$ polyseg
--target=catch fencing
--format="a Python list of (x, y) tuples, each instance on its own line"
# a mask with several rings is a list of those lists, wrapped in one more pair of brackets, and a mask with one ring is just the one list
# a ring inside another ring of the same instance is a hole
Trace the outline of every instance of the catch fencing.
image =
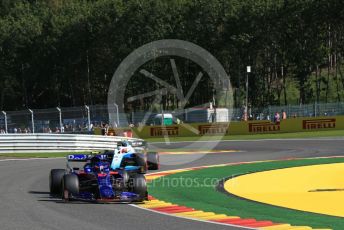
[[(5, 133), (7, 127), (8, 133), (31, 133), (35, 130), (35, 133), (56, 133), (91, 134), (94, 127), (101, 127), (107, 124), (111, 127), (127, 127), (130, 125), (135, 126), (142, 125), (155, 125), (154, 117), (163, 111), (155, 111), (151, 112), (143, 111), (135, 111), (128, 113), (117, 113), (117, 108), (113, 106), (110, 113), (107, 105), (95, 105), (93, 106), (67, 107), (46, 109), (39, 109), (15, 111), (2, 111), (0, 114), (0, 132)], [(344, 103), (339, 103), (316, 104), (298, 105), (276, 106), (270, 106), (262, 108), (249, 108), (249, 120), (273, 120), (273, 117), (276, 112), (282, 113), (282, 111), (286, 112), (288, 118), (305, 117), (333, 116), (344, 115)], [(228, 114), (216, 114), (216, 110), (213, 110), (214, 116), (199, 114), (188, 116), (188, 110), (170, 111), (164, 109), (163, 114), (169, 113), (175, 118), (174, 122), (179, 121), (182, 123), (191, 123), (224, 121), (228, 120), (237, 121), (243, 120), (244, 108), (235, 108), (230, 110)], [(116, 121), (110, 124), (109, 120)]]

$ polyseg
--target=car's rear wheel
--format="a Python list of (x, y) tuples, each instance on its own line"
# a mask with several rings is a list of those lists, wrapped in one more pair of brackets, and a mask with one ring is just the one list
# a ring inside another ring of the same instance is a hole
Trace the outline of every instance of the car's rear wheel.
[(76, 195), (79, 194), (79, 180), (77, 175), (73, 174), (66, 174), (68, 175), (64, 175), (62, 182), (62, 199), (67, 202), (70, 200), (72, 194)]
[(148, 169), (151, 170), (158, 170), (160, 167), (159, 154), (156, 152), (148, 152), (147, 155), (147, 159)]
[(147, 161), (146, 157), (144, 153), (136, 153), (136, 161), (137, 165), (141, 167), (141, 170), (138, 172), (141, 173), (145, 174), (148, 168)]
[(138, 201), (142, 201), (147, 200), (148, 194), (147, 189), (147, 185), (145, 177), (141, 174), (136, 174), (138, 175), (134, 175), (131, 179), (132, 185), (131, 183), (133, 193), (137, 194), (140, 197), (136, 200)]
[(57, 195), (61, 193), (61, 184), (63, 177), (65, 174), (65, 170), (63, 169), (52, 169), (50, 172), (49, 178), (49, 182), (50, 194), (55, 195)]

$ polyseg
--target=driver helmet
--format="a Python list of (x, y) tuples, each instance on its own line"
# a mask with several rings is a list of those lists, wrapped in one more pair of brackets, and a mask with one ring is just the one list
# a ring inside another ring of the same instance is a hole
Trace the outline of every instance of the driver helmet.
[(84, 167), (84, 172), (89, 173), (93, 172), (92, 171), (92, 168), (90, 164), (86, 164)]
[(92, 166), (93, 166), (97, 165), (100, 161), (99, 157), (97, 157), (95, 156), (91, 158), (90, 162)]
[(117, 143), (117, 146), (120, 147), (127, 147), (128, 146), (128, 142), (126, 141), (121, 141)]

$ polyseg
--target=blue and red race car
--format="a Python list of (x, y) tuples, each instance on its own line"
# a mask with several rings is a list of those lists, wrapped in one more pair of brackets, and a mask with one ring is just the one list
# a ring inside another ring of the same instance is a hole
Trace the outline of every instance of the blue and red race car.
[[(106, 202), (141, 202), (147, 199), (148, 195), (146, 181), (144, 175), (146, 171), (147, 167), (146, 161), (139, 155), (134, 153), (126, 153), (120, 152), (106, 151), (102, 154), (72, 154), (67, 156), (67, 169), (51, 169), (49, 180), (51, 194), (61, 196), (64, 201), (79, 200), (83, 201)], [(70, 162), (84, 162), (83, 169), (76, 167), (71, 167)]]

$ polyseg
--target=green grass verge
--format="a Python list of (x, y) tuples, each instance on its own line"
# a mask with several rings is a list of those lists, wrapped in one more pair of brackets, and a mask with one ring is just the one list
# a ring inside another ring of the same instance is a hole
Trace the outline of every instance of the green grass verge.
[(207, 182), (213, 180), (217, 181), (230, 176), (243, 174), (253, 172), (292, 167), (320, 164), (327, 164), (340, 162), (344, 162), (344, 158), (333, 158), (329, 159), (311, 159), (271, 162), (237, 165), (204, 169), (179, 173), (160, 178), (149, 183), (149, 190), (150, 194), (159, 199), (186, 206), (191, 207), (205, 211), (234, 216), (239, 216), (243, 218), (255, 218), (259, 220), (271, 220), (277, 223), (288, 223), (294, 225), (306, 225), (315, 228), (329, 228), (341, 230), (344, 229), (344, 218), (334, 217), (282, 208), (249, 201), (232, 196), (216, 191), (215, 186), (205, 186)]
[[(208, 135), (207, 140), (211, 141), (212, 140), (246, 140), (269, 139), (292, 138), (303, 138), (326, 137), (343, 137), (344, 135), (344, 130), (332, 130), (330, 131), (324, 131), (308, 132), (286, 133), (263, 134), (243, 135), (239, 135), (217, 136), (209, 136)], [(197, 136), (195, 137), (169, 137), (169, 141), (196, 141), (200, 139), (201, 138)], [(149, 141), (147, 142), (165, 142), (165, 138), (149, 138), (145, 140)]]

